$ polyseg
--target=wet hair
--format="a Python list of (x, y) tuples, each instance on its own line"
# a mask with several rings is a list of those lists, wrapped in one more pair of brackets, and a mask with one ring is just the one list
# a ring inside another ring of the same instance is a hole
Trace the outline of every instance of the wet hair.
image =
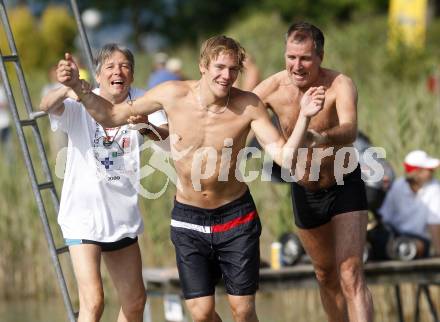
[(298, 22), (293, 24), (289, 27), (287, 32), (285, 36), (285, 42), (287, 43), (291, 37), (294, 42), (301, 43), (310, 38), (313, 40), (315, 48), (316, 53), (322, 56), (324, 51), (324, 36), (321, 30), (317, 27), (309, 23), (305, 22)]
[(204, 67), (208, 67), (209, 63), (213, 60), (217, 58), (221, 53), (225, 53), (230, 54), (237, 57), (239, 67), (241, 72), (243, 68), (243, 63), (246, 57), (245, 49), (241, 46), (239, 42), (231, 38), (222, 35), (218, 36), (215, 36), (208, 39), (202, 44), (200, 51), (199, 63)]
[(100, 73), (102, 66), (109, 57), (115, 52), (120, 52), (125, 56), (129, 63), (132, 72), (134, 71), (134, 67), (135, 65), (134, 61), (134, 57), (132, 53), (127, 47), (114, 43), (110, 43), (105, 45), (99, 50), (94, 60), (95, 69), (95, 73), (98, 74)]

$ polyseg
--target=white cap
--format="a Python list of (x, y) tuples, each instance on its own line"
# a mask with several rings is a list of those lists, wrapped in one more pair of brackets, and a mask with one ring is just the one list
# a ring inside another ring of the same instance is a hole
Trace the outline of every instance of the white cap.
[(434, 169), (440, 166), (440, 159), (434, 158), (428, 155), (425, 151), (420, 150), (416, 150), (407, 154), (405, 158), (404, 163), (406, 168), (411, 168)]
[(173, 57), (168, 60), (166, 64), (166, 68), (172, 72), (178, 72), (181, 70), (182, 66), (182, 61), (178, 58)]

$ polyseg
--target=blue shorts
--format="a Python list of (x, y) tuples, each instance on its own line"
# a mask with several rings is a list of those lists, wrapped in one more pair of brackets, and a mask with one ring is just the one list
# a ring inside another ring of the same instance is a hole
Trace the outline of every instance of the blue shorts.
[(83, 244), (94, 244), (100, 246), (102, 252), (106, 252), (119, 250), (129, 246), (137, 242), (138, 238), (137, 236), (134, 238), (127, 237), (117, 241), (113, 242), (100, 242), (91, 240), (83, 239), (65, 239), (65, 245), (67, 246), (71, 246)]

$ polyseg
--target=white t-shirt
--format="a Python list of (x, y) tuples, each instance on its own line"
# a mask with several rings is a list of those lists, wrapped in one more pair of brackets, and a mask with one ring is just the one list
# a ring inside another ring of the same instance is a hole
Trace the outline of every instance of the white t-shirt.
[[(61, 116), (51, 114), (50, 118), (52, 130), (60, 129), (68, 134), (68, 146), (65, 172), (58, 221), (63, 233), (63, 237), (67, 239), (86, 239), (103, 242), (114, 242), (126, 237), (135, 237), (143, 231), (143, 224), (138, 205), (137, 186), (139, 182), (139, 147), (142, 142), (142, 136), (135, 130), (130, 130), (127, 125), (116, 128), (104, 130), (88, 113), (82, 104), (71, 99), (66, 99), (64, 103), (65, 109)], [(157, 126), (167, 123), (163, 110), (149, 115), (149, 121)], [(130, 94), (132, 99), (142, 96), (144, 91), (137, 89), (131, 89)], [(93, 91), (99, 95), (99, 88)]]
[(405, 178), (399, 178), (393, 184), (390, 190), (387, 194), (383, 204), (379, 211), (382, 216), (383, 221), (390, 224), (401, 233), (410, 233), (419, 235), (428, 238), (427, 225), (432, 224), (440, 224), (440, 182), (434, 179), (427, 183), (416, 193), (413, 192)]

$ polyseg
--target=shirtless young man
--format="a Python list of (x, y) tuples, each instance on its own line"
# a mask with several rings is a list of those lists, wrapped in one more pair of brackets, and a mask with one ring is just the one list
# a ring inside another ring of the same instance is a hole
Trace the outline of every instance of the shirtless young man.
[(330, 322), (371, 322), (373, 318), (373, 310), (372, 299), (364, 278), (362, 256), (366, 237), (367, 217), (367, 207), (364, 183), (360, 176), (360, 170), (355, 153), (345, 156), (346, 152), (355, 139), (357, 130), (357, 89), (350, 78), (336, 71), (321, 67), (324, 50), (324, 36), (318, 28), (308, 23), (297, 23), (290, 27), (286, 35), (286, 48), (285, 53), (286, 69), (271, 76), (258, 85), (254, 92), (260, 97), (267, 107), (273, 110), (278, 117), (285, 137), (289, 136), (300, 115), (300, 101), (310, 87), (324, 86), (326, 90), (323, 110), (311, 121), (309, 133), (313, 137), (306, 157), (302, 160), (300, 150), (295, 173), (299, 182), (292, 183), (292, 200), (296, 224), (299, 228), (299, 235), (306, 250), (311, 257), (319, 284), (322, 302)]
[(199, 65), (201, 77), (198, 81), (171, 81), (156, 86), (131, 104), (124, 103), (113, 105), (85, 89), (84, 81), (79, 80), (75, 64), (69, 60), (64, 61), (65, 73), (68, 77), (64, 83), (75, 91), (92, 116), (105, 126), (116, 126), (124, 123), (132, 116), (151, 113), (163, 107), (168, 117), (170, 136), (178, 138), (171, 148), (176, 170), (182, 189), (177, 190), (171, 225), (171, 237), (176, 249), (176, 257), (182, 288), (187, 305), (194, 321), (219, 322), (220, 318), (215, 311), (215, 286), (218, 280), (223, 277), (235, 322), (258, 322), (255, 307), (255, 293), (258, 287), (259, 273), (259, 239), (261, 227), (254, 203), (247, 186), (236, 172), (240, 151), (244, 148), (248, 132), (252, 128), (263, 147), (270, 149), (273, 160), (282, 163), (284, 153), (294, 154), (306, 131), (310, 118), (321, 110), (324, 98), (323, 87), (311, 88), (305, 95), (301, 102), (302, 109), (298, 116), (297, 124), (287, 142), (272, 124), (264, 106), (255, 94), (232, 87), (242, 67), (245, 56), (243, 48), (233, 39), (223, 36), (209, 38), (202, 46)]

